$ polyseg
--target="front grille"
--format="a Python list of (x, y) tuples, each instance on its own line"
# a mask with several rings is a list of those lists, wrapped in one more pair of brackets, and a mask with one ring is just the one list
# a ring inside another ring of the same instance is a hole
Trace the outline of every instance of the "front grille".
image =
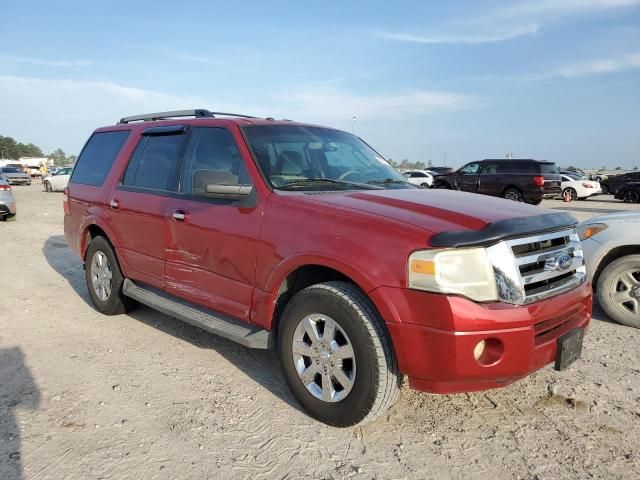
[(520, 304), (529, 303), (562, 293), (584, 282), (586, 277), (582, 250), (576, 231), (572, 229), (504, 241), (487, 249), (494, 268), (500, 299), (506, 302)]

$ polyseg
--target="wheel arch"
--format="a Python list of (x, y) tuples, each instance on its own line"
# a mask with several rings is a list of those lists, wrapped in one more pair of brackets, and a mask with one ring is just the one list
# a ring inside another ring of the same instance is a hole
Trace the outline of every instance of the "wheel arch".
[(521, 193), (520, 194), (524, 196), (524, 193), (522, 188), (514, 184), (509, 184), (511, 185), (508, 185), (502, 190), (501, 195), (502, 196), (509, 190), (516, 190)]
[(379, 312), (378, 307), (368, 293), (375, 288), (366, 277), (355, 269), (333, 259), (314, 259), (302, 257), (283, 266), (271, 276), (265, 290), (271, 294), (272, 301), (265, 315), (266, 327), (277, 331), (279, 316), (291, 298), (302, 289), (315, 284), (338, 280), (350, 283), (360, 289), (371, 301)]
[(618, 259), (628, 255), (636, 254), (640, 254), (640, 244), (638, 245), (624, 245), (612, 248), (602, 257), (594, 271), (592, 282), (593, 289), (597, 292), (597, 286), (599, 278), (602, 272), (609, 264)]

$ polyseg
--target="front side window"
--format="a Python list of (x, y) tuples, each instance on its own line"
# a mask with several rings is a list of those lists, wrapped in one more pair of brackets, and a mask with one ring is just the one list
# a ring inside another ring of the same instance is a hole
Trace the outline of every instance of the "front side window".
[(273, 186), (282, 190), (305, 189), (315, 190), (348, 189), (415, 188), (406, 182), (405, 177), (396, 170), (374, 150), (356, 136), (340, 131), (319, 127), (292, 125), (253, 125), (242, 128), (251, 149), (263, 172)]
[[(70, 182), (95, 186), (101, 186), (105, 179), (124, 143), (130, 134), (129, 129), (109, 132), (100, 132), (94, 133), (85, 146), (79, 157)], [(38, 166), (28, 167), (34, 169), (38, 169)]]
[(464, 166), (460, 169), (460, 174), (465, 175), (473, 175), (477, 174), (479, 170), (480, 164), (476, 162), (472, 163), (471, 163)]
[(146, 135), (142, 137), (127, 168), (122, 185), (154, 190), (167, 191), (175, 191), (177, 187), (180, 149), (185, 135), (181, 134), (153, 135)]
[(237, 185), (248, 186), (252, 184), (243, 160), (230, 133), (226, 129), (211, 127), (195, 128), (187, 146), (182, 176), (181, 189), (183, 193), (201, 196), (207, 196), (206, 185)]

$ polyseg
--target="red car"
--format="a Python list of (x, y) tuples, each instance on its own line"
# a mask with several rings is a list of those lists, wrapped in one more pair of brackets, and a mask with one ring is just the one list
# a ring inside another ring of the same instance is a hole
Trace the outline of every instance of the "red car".
[(110, 315), (126, 313), (139, 302), (251, 348), (276, 349), (292, 393), (311, 416), (334, 426), (348, 426), (374, 418), (393, 404), (405, 374), (412, 388), (437, 393), (465, 392), (505, 386), (554, 361), (557, 369), (564, 369), (580, 355), (582, 339), (591, 315), (591, 294), (573, 216), (527, 205), (465, 192), (421, 189), (411, 185), (364, 141), (346, 132), (302, 123), (194, 110), (133, 116), (94, 132), (79, 157), (65, 194), (65, 238), (85, 262), (88, 290), (97, 311)]

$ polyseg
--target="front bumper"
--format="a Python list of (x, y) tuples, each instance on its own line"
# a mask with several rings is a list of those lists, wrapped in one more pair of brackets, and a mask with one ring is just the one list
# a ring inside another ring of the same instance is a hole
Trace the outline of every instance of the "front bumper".
[[(383, 302), (391, 308), (381, 310), (393, 342), (400, 370), (409, 377), (410, 386), (414, 389), (437, 393), (451, 393), (490, 389), (507, 385), (530, 374), (555, 360), (557, 339), (575, 328), (587, 328), (591, 315), (592, 304), (590, 283), (586, 282), (575, 289), (560, 295), (524, 306), (509, 305), (501, 303), (479, 304), (464, 298), (426, 293), (405, 289), (382, 287), (371, 293), (375, 303)], [(478, 342), (489, 339), (502, 345), (498, 360), (483, 364), (476, 360), (473, 353)]]

